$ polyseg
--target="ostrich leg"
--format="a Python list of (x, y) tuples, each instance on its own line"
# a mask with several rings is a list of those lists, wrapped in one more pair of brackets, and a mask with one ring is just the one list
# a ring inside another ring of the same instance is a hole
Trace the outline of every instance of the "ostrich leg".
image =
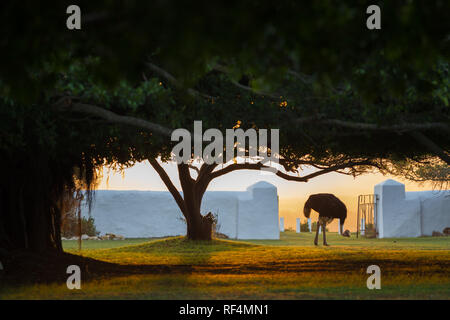
[(324, 222), (322, 223), (323, 239), (323, 244), (324, 246), (328, 246), (327, 242), (326, 241), (326, 222)]
[(317, 226), (315, 238), (314, 243), (317, 247), (318, 244), (318, 239), (319, 227), (320, 225), (318, 220)]

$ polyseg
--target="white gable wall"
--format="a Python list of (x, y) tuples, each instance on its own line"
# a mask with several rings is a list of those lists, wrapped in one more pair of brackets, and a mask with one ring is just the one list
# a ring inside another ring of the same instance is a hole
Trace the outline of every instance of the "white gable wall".
[(405, 192), (405, 186), (397, 181), (391, 180), (387, 180), (375, 186), (374, 193), (378, 196), (377, 213), (377, 227), (379, 234), (379, 238), (400, 237), (415, 237), (432, 235), (433, 230), (441, 232), (446, 227), (450, 227), (450, 191), (432, 192), (434, 191), (414, 192)]
[[(91, 214), (95, 221), (97, 229), (101, 234), (108, 233), (119, 234), (129, 238), (148, 237), (161, 237), (181, 235), (186, 235), (186, 226), (178, 206), (169, 192), (143, 191), (120, 191), (100, 190), (96, 192)], [(278, 220), (278, 199), (276, 187), (266, 182), (260, 182), (241, 192), (214, 191), (205, 193), (201, 209), (202, 215), (210, 211), (218, 215), (218, 231), (226, 235), (230, 238), (245, 239), (279, 239)], [(87, 217), (89, 213), (87, 206), (82, 206), (82, 214)]]
[(247, 188), (247, 192), (251, 195), (248, 199), (244, 199), (239, 202), (238, 221), (238, 239), (279, 239), (278, 216), (278, 199), (276, 187), (266, 182), (260, 182)]
[[(211, 212), (218, 215), (218, 232), (222, 233), (226, 235), (230, 238), (237, 238), (237, 214), (239, 206), (239, 192), (207, 192), (204, 197), (202, 203), (201, 210), (202, 214), (209, 212)], [(185, 230), (183, 234), (185, 234)]]
[(437, 231), (442, 232), (445, 227), (450, 227), (450, 191), (446, 195), (442, 192), (438, 193), (431, 194), (426, 198), (421, 201), (421, 235), (432, 235), (432, 231)]
[[(123, 191), (98, 190), (95, 194), (94, 202), (92, 207), (91, 214), (94, 219), (97, 229), (101, 234), (110, 233), (121, 235), (132, 238), (145, 237), (162, 237), (174, 235), (180, 235), (186, 233), (186, 227), (181, 214), (175, 201), (168, 192)], [(88, 216), (88, 207), (82, 207), (82, 215)]]

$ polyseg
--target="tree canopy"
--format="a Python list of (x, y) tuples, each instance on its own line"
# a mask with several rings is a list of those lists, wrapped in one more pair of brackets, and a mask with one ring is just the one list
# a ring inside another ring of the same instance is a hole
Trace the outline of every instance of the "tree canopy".
[[(200, 3), (193, 4), (187, 1), (78, 1), (82, 16), (82, 29), (73, 31), (65, 27), (66, 9), (71, 3), (67, 1), (59, 1), (50, 5), (37, 1), (6, 1), (2, 4), (0, 28), (3, 41), (0, 45), (4, 63), (0, 68), (4, 92), (15, 92), (21, 97), (36, 97), (42, 89), (53, 86), (55, 79), (50, 77), (33, 82), (33, 71), (41, 70), (44, 63), (50, 60), (62, 72), (73, 57), (98, 56), (102, 62), (90, 72), (98, 79), (116, 84), (125, 78), (135, 81), (139, 79), (148, 57), (156, 59), (184, 85), (192, 84), (219, 61), (230, 67), (237, 80), (244, 74), (252, 74), (251, 85), (255, 88), (264, 89), (281, 78), (288, 70), (317, 75), (323, 80), (336, 81), (352, 77), (356, 65), (366, 65), (368, 69), (356, 84), (367, 91), (376, 92), (380, 90), (404, 91), (409, 83), (427, 90), (431, 84), (419, 75), (434, 65), (437, 57), (448, 57), (449, 49), (447, 13), (450, 9), (447, 1), (378, 1), (382, 15), (382, 29), (373, 31), (366, 28), (368, 2), (361, 0), (348, 3), (331, 0), (316, 2), (282, 1), (267, 3), (256, 1)], [(385, 78), (388, 88), (378, 81), (378, 71), (380, 67), (389, 71)]]
[[(450, 137), (449, 90), (449, 27), (445, 15), (449, 10), (447, 2), (393, 1), (379, 3), (383, 17), (381, 30), (366, 29), (366, 0), (349, 4), (331, 0), (318, 2), (283, 1), (271, 4), (252, 1), (229, 4), (211, 3), (199, 5), (172, 1), (126, 2), (101, 1), (79, 2), (82, 14), (82, 30), (68, 30), (65, 26), (67, 2), (61, 1), (48, 7), (38, 2), (3, 2), (0, 16), (1, 50), (4, 63), (0, 64), (1, 104), (0, 149), (3, 167), (11, 168), (1, 186), (0, 247), (12, 246), (39, 249), (52, 248), (61, 249), (58, 228), (63, 194), (76, 188), (92, 186), (98, 168), (104, 165), (127, 166), (147, 159), (164, 181), (183, 211), (200, 220), (199, 208), (202, 196), (211, 180), (234, 170), (261, 169), (263, 163), (232, 163), (222, 169), (206, 165), (194, 168), (188, 164), (179, 165), (179, 171), (184, 197), (175, 189), (156, 159), (169, 160), (173, 144), (169, 138), (173, 128), (192, 128), (194, 120), (203, 120), (203, 128), (280, 129), (280, 163), (284, 169), (276, 172), (282, 178), (304, 182), (318, 175), (333, 171), (357, 175), (376, 168), (384, 172), (404, 172), (407, 167), (415, 170), (432, 159), (441, 166), (449, 164)], [(304, 165), (313, 165), (318, 171), (312, 175), (304, 176), (300, 172)]]

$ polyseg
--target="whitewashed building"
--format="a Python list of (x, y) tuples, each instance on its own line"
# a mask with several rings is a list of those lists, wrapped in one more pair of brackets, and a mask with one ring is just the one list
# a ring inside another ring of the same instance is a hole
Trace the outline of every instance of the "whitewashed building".
[(450, 190), (411, 192), (405, 192), (405, 185), (394, 180), (390, 179), (374, 186), (374, 191), (376, 202), (375, 218), (378, 235), (379, 238), (401, 237), (408, 237), (431, 236), (434, 231), (442, 232), (444, 228), (450, 227)]
[[(129, 238), (148, 237), (160, 237), (182, 235), (186, 235), (186, 226), (181, 213), (175, 201), (169, 192), (149, 191), (127, 191), (97, 190), (91, 210), (91, 215), (95, 220), (96, 227), (101, 234), (110, 233), (122, 235)], [(230, 238), (239, 239), (280, 239), (277, 188), (269, 183), (262, 181), (249, 187), (244, 191), (240, 192), (226, 191), (214, 191), (206, 192), (203, 199), (201, 210), (202, 215), (211, 212), (218, 215), (218, 232), (225, 234)], [(87, 217), (89, 213), (87, 206), (82, 206), (82, 214)]]

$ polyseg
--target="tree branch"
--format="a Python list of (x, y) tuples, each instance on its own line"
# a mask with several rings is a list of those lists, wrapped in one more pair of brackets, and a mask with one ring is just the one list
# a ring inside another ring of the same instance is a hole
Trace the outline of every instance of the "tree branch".
[(403, 132), (417, 130), (429, 130), (436, 129), (443, 130), (450, 133), (450, 125), (446, 123), (441, 122), (419, 123), (404, 123), (396, 125), (386, 126), (380, 126), (376, 124), (368, 123), (354, 122), (337, 119), (328, 119), (321, 115), (313, 116), (294, 119), (294, 123), (299, 124), (307, 123), (335, 125), (336, 126), (354, 129), (365, 130), (378, 131), (382, 131)]
[(200, 171), (195, 183), (197, 192), (200, 199), (206, 191), (207, 188), (212, 179), (211, 174), (213, 171), (217, 166), (217, 164), (207, 164), (205, 163), (201, 166)]
[(54, 106), (63, 111), (72, 111), (87, 114), (98, 117), (113, 123), (122, 124), (132, 126), (143, 129), (147, 129), (155, 133), (165, 136), (171, 136), (172, 130), (158, 124), (150, 122), (149, 121), (134, 117), (117, 115), (117, 114), (113, 112), (97, 106), (75, 102), (73, 102), (71, 98), (66, 97), (61, 99), (61, 100), (54, 104)]
[[(181, 84), (175, 77), (165, 70), (149, 62), (145, 64), (150, 68), (150, 69), (158, 74), (165, 79), (174, 86), (180, 89), (184, 87)], [(213, 99), (215, 98), (211, 96), (200, 92), (191, 88), (188, 88), (187, 91), (191, 96), (200, 96), (207, 99)]]
[(192, 189), (192, 188), (194, 181), (190, 174), (188, 165), (184, 163), (181, 163), (177, 165), (179, 177), (181, 185), (183, 192), (186, 192), (186, 190)]
[(291, 75), (296, 77), (298, 79), (302, 81), (303, 83), (308, 84), (312, 84), (315, 80), (313, 76), (303, 74), (296, 71), (290, 69), (286, 72)]
[(201, 166), (200, 170), (198, 178), (197, 176), (197, 181), (200, 181), (205, 176), (206, 176), (212, 172), (217, 166), (218, 165), (214, 163), (212, 164), (208, 164), (205, 163)]
[(198, 173), (196, 174), (200, 174), (200, 169), (193, 165), (189, 164), (188, 163), (188, 167), (191, 169), (192, 169)]
[(173, 184), (170, 178), (162, 167), (158, 162), (157, 160), (153, 158), (149, 158), (148, 161), (158, 174), (166, 186), (167, 188), (174, 198), (181, 211), (184, 213), (186, 209), (185, 210), (185, 205), (184, 201), (179, 192)]
[[(278, 100), (280, 99), (280, 95), (275, 94), (273, 93), (269, 93), (257, 90), (254, 89), (248, 86), (243, 85), (236, 81), (230, 78), (229, 77), (230, 82), (234, 85), (239, 88), (250, 92), (257, 95), (270, 97), (270, 98)], [(229, 73), (225, 66), (224, 66), (217, 64), (214, 68), (214, 70), (221, 72), (228, 75)]]
[(418, 131), (411, 131), (409, 134), (418, 142), (432, 152), (449, 165), (450, 165), (450, 156), (443, 151), (445, 150), (443, 150), (431, 140), (422, 133)]
[[(361, 161), (353, 161), (328, 167), (328, 168), (317, 171), (308, 175), (302, 177), (289, 175), (278, 170), (275, 174), (283, 179), (291, 181), (306, 182), (310, 179), (331, 172), (343, 169), (351, 168), (357, 166), (377, 166), (376, 164), (368, 160), (363, 160)], [(260, 161), (257, 163), (250, 163), (232, 164), (220, 170), (216, 171), (211, 174), (211, 180), (212, 180), (225, 174), (238, 170), (260, 170), (264, 168), (268, 169), (272, 167), (263, 165)]]

